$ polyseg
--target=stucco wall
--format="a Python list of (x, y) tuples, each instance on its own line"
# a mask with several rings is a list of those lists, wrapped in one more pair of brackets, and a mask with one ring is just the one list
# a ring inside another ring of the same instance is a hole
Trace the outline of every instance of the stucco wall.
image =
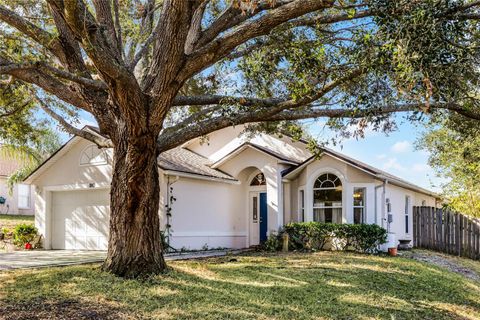
[[(68, 149), (62, 151), (62, 156), (56, 161), (52, 161), (49, 167), (38, 176), (35, 180), (35, 185), (40, 186), (73, 185), (86, 185), (92, 183), (99, 185), (110, 185), (112, 174), (112, 169), (111, 165), (80, 165), (80, 156), (84, 149), (93, 144), (85, 139), (76, 139)], [(111, 156), (111, 150), (109, 150), (110, 154)]]
[(358, 169), (328, 155), (325, 155), (319, 159), (314, 161), (308, 165), (299, 173), (297, 177), (290, 182), (291, 186), (291, 202), (286, 215), (289, 216), (291, 221), (299, 221), (301, 216), (299, 212), (299, 189), (305, 189), (305, 221), (312, 221), (313, 217), (313, 193), (312, 189), (315, 180), (323, 173), (331, 173), (335, 174), (342, 180), (343, 190), (342, 212), (343, 218), (343, 223), (353, 223), (353, 192), (355, 187), (364, 187), (367, 189), (366, 200), (366, 219), (367, 223), (374, 223), (374, 212), (375, 208), (374, 201), (375, 179), (370, 175)]
[(235, 177), (237, 177), (242, 170), (249, 167), (253, 167), (258, 169), (265, 175), (266, 183), (268, 219), (268, 231), (271, 232), (277, 231), (282, 224), (283, 216), (280, 216), (279, 212), (283, 212), (279, 208), (279, 206), (283, 206), (283, 202), (279, 195), (281, 180), (281, 172), (284, 168), (278, 165), (276, 159), (255, 150), (248, 148), (229, 161), (223, 164), (219, 169)]
[[(393, 221), (390, 225), (389, 231), (396, 234), (396, 239), (408, 239), (412, 240), (413, 228), (413, 217), (412, 206), (421, 206), (423, 201), (425, 200), (427, 206), (435, 207), (436, 203), (435, 198), (430, 196), (397, 186), (391, 184), (387, 184), (386, 191), (386, 198), (391, 202), (391, 213), (393, 216)], [(406, 233), (405, 202), (405, 197), (410, 196), (410, 204), (408, 217), (409, 231), (410, 232)], [(387, 227), (387, 223), (383, 226)]]
[(189, 149), (210, 159), (216, 162), (248, 141), (260, 146), (267, 147), (271, 150), (289, 156), (287, 158), (305, 160), (311, 155), (307, 149), (305, 144), (301, 142), (295, 142), (290, 138), (285, 136), (281, 137), (272, 136), (264, 134), (257, 134), (254, 136), (243, 135), (241, 134), (244, 128), (243, 126), (237, 126), (233, 128), (226, 128), (210, 134), (207, 140), (201, 139), (197, 139), (188, 144)]
[(6, 199), (6, 203), (4, 205), (0, 205), (0, 213), (7, 213), (7, 205), (9, 206), (8, 210), (8, 214), (19, 215), (33, 215), (35, 212), (35, 202), (33, 189), (34, 188), (30, 187), (30, 202), (27, 208), (18, 208), (18, 185), (14, 186), (12, 193), (10, 193), (8, 188), (7, 181), (8, 179), (5, 177), (0, 177), (0, 195)]
[[(247, 229), (245, 204), (247, 200), (243, 185), (238, 185), (180, 177), (177, 181), (173, 175), (171, 179), (172, 195), (177, 199), (172, 204), (172, 215), (170, 220), (171, 230), (171, 246), (177, 249), (183, 248), (198, 249), (205, 245), (211, 248), (223, 247), (232, 248), (242, 248), (246, 246), (247, 240)], [(165, 229), (166, 218), (165, 211), (162, 213), (163, 229)]]

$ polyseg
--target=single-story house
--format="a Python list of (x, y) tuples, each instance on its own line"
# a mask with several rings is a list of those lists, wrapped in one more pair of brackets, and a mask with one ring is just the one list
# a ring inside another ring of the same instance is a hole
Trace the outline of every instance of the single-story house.
[(9, 190), (7, 182), (10, 176), (22, 166), (18, 161), (0, 158), (0, 214), (27, 215), (34, 215), (34, 202), (33, 191), (30, 185), (26, 184), (18, 184), (14, 185), (13, 189)]
[[(264, 134), (252, 136), (242, 135), (243, 126), (216, 131), (205, 138), (198, 138), (160, 155), (158, 161), (161, 189), (160, 217), (162, 228), (168, 236), (171, 247), (197, 249), (206, 245), (210, 248), (242, 248), (257, 245), (285, 224), (294, 221), (315, 221), (341, 223), (365, 223), (383, 226), (396, 234), (397, 239), (412, 239), (412, 216), (413, 206), (423, 205), (436, 206), (438, 198), (434, 193), (332, 150), (324, 149), (320, 157), (314, 157), (308, 150), (305, 142)], [(45, 248), (59, 249), (102, 250), (107, 249), (109, 218), (109, 190), (112, 174), (111, 160), (113, 150), (100, 149), (90, 142), (77, 136), (70, 140), (27, 178), (26, 182), (35, 186), (36, 225), (44, 237)], [(99, 134), (95, 127), (85, 127), (93, 133)], [(171, 207), (171, 218), (166, 215), (167, 207)]]

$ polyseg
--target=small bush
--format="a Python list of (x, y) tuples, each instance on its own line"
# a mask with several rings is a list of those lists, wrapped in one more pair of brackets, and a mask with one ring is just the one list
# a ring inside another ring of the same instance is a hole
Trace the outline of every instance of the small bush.
[(263, 244), (263, 248), (265, 251), (269, 251), (273, 252), (279, 250), (281, 245), (280, 235), (278, 233), (274, 232), (272, 232), (268, 237), (266, 241)]
[(32, 242), (35, 238), (37, 236), (38, 232), (36, 227), (30, 224), (19, 224), (14, 228), (13, 235), (14, 243), (19, 246), (23, 246), (27, 243)]
[(352, 250), (365, 253), (372, 253), (377, 251), (378, 245), (386, 242), (387, 232), (385, 229), (373, 224), (340, 224), (309, 222), (302, 223), (290, 223), (285, 226), (283, 231), (289, 234), (289, 249), (294, 250), (302, 250), (313, 251), (325, 249), (327, 244), (331, 245), (332, 249), (341, 250)]

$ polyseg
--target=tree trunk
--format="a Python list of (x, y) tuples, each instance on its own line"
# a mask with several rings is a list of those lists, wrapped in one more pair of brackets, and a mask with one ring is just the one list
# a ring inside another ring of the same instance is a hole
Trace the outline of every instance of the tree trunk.
[(103, 270), (110, 272), (121, 277), (132, 278), (150, 274), (157, 274), (165, 270), (166, 266), (163, 256), (163, 249), (161, 244), (159, 210), (159, 181), (156, 146), (157, 134), (153, 133), (147, 133), (137, 134), (134, 138), (130, 137), (126, 130), (119, 130), (118, 136), (112, 140), (114, 144), (114, 152), (113, 175), (111, 187), (111, 198), (110, 231), (107, 257), (103, 265)]

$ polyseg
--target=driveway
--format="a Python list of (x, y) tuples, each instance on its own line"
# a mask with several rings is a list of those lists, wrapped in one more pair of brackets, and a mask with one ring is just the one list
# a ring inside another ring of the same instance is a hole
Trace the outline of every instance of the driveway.
[(18, 251), (6, 253), (0, 253), (0, 270), (6, 270), (26, 268), (31, 268), (68, 265), (90, 263), (103, 261), (106, 256), (106, 251), (84, 251), (62, 250), (35, 250), (33, 251)]
[[(49, 267), (71, 265), (101, 262), (106, 258), (106, 251), (85, 251), (63, 250), (35, 250), (33, 251), (17, 251), (6, 253), (0, 253), (0, 271), (5, 270), (32, 268)], [(192, 252), (174, 253), (165, 254), (165, 260), (174, 260), (197, 259), (222, 256), (230, 254), (237, 254), (251, 250), (248, 249), (244, 250), (217, 250)]]

